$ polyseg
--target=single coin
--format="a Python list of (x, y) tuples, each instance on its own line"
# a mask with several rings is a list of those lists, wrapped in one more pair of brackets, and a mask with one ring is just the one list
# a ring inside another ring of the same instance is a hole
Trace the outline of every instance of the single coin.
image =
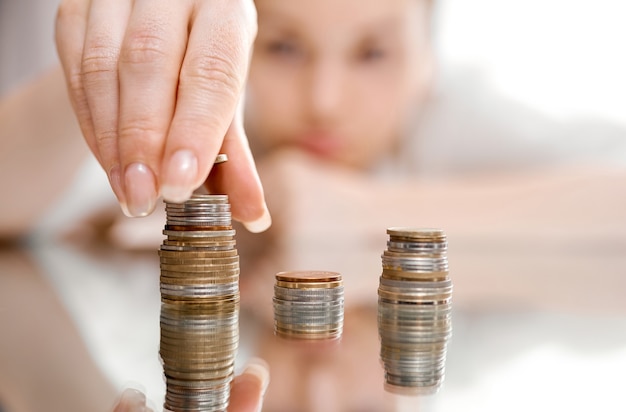
[(220, 295), (229, 295), (238, 293), (238, 282), (231, 282), (227, 283), (213, 283), (191, 284), (179, 284), (161, 283), (160, 285), (161, 291), (165, 292), (168, 294), (181, 294), (188, 293), (191, 295), (215, 293), (216, 297)]
[(161, 299), (161, 303), (182, 304), (207, 304), (211, 303), (222, 304), (238, 303), (240, 298), (238, 294), (229, 296), (225, 295), (217, 297), (207, 296), (178, 296), (167, 294), (162, 294)]
[(164, 227), (167, 230), (171, 230), (184, 232), (205, 231), (211, 231), (216, 232), (232, 230), (232, 221), (230, 216), (226, 217), (210, 216), (211, 217), (200, 216), (196, 217), (185, 214), (185, 216), (178, 217), (176, 216), (169, 216)]
[(219, 212), (230, 211), (231, 209), (229, 203), (204, 203), (192, 202), (190, 203), (181, 203), (177, 204), (173, 203), (166, 203), (165, 209), (169, 217), (172, 213), (191, 212), (189, 213), (201, 212), (206, 213)]
[(447, 251), (447, 243), (433, 243), (429, 242), (425, 243), (421, 242), (403, 241), (393, 241), (389, 240), (387, 243), (387, 247), (389, 251), (405, 252), (414, 253), (441, 253)]
[(188, 246), (182, 246), (162, 245), (160, 250), (184, 252), (209, 252), (213, 251), (217, 252), (222, 251), (229, 251), (233, 250), (233, 246), (208, 246), (204, 247)]
[(336, 272), (324, 271), (286, 271), (284, 272), (280, 272), (276, 274), (276, 280), (281, 282), (306, 283), (338, 282), (342, 280), (341, 274)]
[[(191, 198), (184, 202), (184, 204), (188, 204), (196, 202), (203, 203), (228, 203), (228, 196), (223, 194), (204, 194), (194, 193)], [(174, 202), (165, 202), (169, 204)]]
[(420, 280), (429, 281), (437, 281), (444, 280), (449, 278), (449, 274), (448, 270), (440, 271), (409, 271), (387, 268), (383, 268), (381, 277), (388, 279), (400, 280), (413, 281), (411, 280), (422, 281)]
[(189, 265), (200, 264), (204, 265), (211, 264), (227, 264), (232, 263), (239, 262), (239, 258), (236, 254), (235, 256), (220, 257), (210, 258), (185, 259), (177, 258), (170, 258), (162, 256), (161, 255), (160, 264), (181, 265)]
[(297, 331), (281, 329), (280, 328), (275, 328), (276, 335), (286, 338), (290, 339), (303, 340), (328, 340), (335, 339), (340, 337), (342, 333), (342, 328), (337, 328), (334, 330), (330, 330), (322, 332)]
[(227, 230), (172, 230), (164, 229), (162, 233), (165, 235), (175, 238), (179, 237), (184, 239), (189, 238), (205, 238), (207, 239), (226, 236), (231, 237), (235, 235), (235, 230), (231, 229)]
[(160, 263), (160, 265), (162, 272), (181, 273), (189, 273), (187, 276), (191, 277), (196, 276), (200, 277), (204, 276), (215, 275), (219, 276), (221, 272), (227, 275), (234, 274), (238, 274), (239, 268), (240, 270), (239, 262), (231, 262), (233, 263), (215, 264), (172, 264)]
[(193, 250), (185, 251), (173, 251), (160, 249), (158, 253), (162, 258), (183, 259), (212, 259), (217, 258), (237, 256), (238, 253), (236, 249), (207, 251), (197, 251)]
[(223, 153), (221, 153), (216, 156), (214, 163), (215, 164), (219, 164), (228, 161), (228, 157), (227, 154)]
[(423, 289), (431, 289), (450, 288), (452, 287), (452, 283), (450, 279), (445, 279), (438, 281), (426, 281), (404, 280), (389, 279), (381, 276), (380, 279), (380, 285), (397, 288), (405, 288), (412, 289), (416, 288)]
[(206, 381), (198, 380), (200, 381), (181, 380), (166, 376), (165, 379), (167, 385), (177, 389), (178, 390), (185, 388), (192, 390), (202, 389), (214, 387), (217, 388), (223, 385), (229, 385), (235, 375), (233, 374), (220, 380), (214, 380), (210, 382)]
[(343, 285), (342, 281), (313, 282), (294, 282), (276, 281), (276, 286), (287, 288), (302, 289), (320, 289), (337, 288)]
[(186, 246), (215, 246), (215, 242), (216, 243), (221, 246), (221, 242), (231, 242), (235, 239), (231, 236), (225, 236), (223, 237), (218, 237), (206, 239), (193, 238), (175, 239), (164, 239), (163, 244), (169, 245)]
[(282, 296), (286, 298), (295, 297), (293, 298), (301, 297), (305, 298), (310, 297), (315, 297), (319, 299), (334, 297), (343, 295), (344, 286), (340, 286), (333, 288), (314, 288), (300, 289), (289, 287), (284, 287), (276, 285), (274, 287), (275, 294), (278, 296)]
[(435, 228), (427, 228), (405, 227), (391, 227), (387, 229), (387, 234), (391, 237), (403, 238), (410, 239), (432, 239), (436, 240), (445, 239), (446, 236), (443, 230)]

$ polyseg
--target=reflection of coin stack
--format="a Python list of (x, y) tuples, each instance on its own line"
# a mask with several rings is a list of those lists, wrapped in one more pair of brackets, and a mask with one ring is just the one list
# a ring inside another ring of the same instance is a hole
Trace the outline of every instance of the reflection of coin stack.
[(281, 272), (276, 275), (275, 294), (274, 299), (275, 331), (277, 335), (288, 338), (313, 340), (320, 339), (335, 339), (341, 336), (343, 328), (344, 302), (344, 291), (342, 279), (340, 273), (322, 271), (296, 271), (292, 272)]
[(446, 235), (440, 230), (434, 229), (392, 228), (387, 230), (389, 237), (387, 247), (382, 256), (383, 269), (379, 287), (378, 321), (381, 344), (381, 358), (385, 371), (385, 386), (389, 391), (407, 394), (431, 394), (438, 390), (443, 380), (447, 342), (451, 335), (451, 299), (452, 285), (448, 271)]
[(166, 203), (167, 223), (163, 232), (167, 237), (159, 251), (161, 266), (161, 330), (160, 351), (166, 383), (164, 411), (225, 411), (228, 403), (239, 337), (238, 323), (239, 309), (239, 263), (231, 221), (230, 206), (226, 195), (195, 195), (188, 201), (181, 204)]

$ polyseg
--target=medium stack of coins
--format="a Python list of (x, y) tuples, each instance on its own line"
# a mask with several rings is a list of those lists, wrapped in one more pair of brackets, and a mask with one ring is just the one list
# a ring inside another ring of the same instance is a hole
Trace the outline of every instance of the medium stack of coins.
[(452, 285), (448, 271), (446, 235), (439, 229), (390, 228), (386, 231), (389, 236), (387, 247), (382, 256), (382, 274), (378, 291), (378, 324), (381, 347), (380, 355), (385, 371), (385, 386), (388, 391), (405, 394), (431, 394), (437, 392), (443, 380), (447, 343), (452, 333), (451, 318), (451, 301)]
[(330, 340), (339, 338), (343, 330), (344, 306), (344, 289), (341, 275), (335, 272), (319, 271), (296, 271), (292, 272), (281, 272), (276, 275), (275, 293), (274, 298), (275, 333), (279, 336), (294, 339), (316, 340), (323, 339)]
[(182, 204), (166, 203), (167, 222), (163, 233), (167, 236), (159, 250), (161, 273), (161, 321), (160, 354), (163, 366), (166, 384), (164, 411), (176, 412), (193, 411), (225, 411), (229, 402), (230, 390), (239, 338), (238, 320), (239, 316), (239, 258), (236, 250), (228, 197), (224, 195), (196, 195)]

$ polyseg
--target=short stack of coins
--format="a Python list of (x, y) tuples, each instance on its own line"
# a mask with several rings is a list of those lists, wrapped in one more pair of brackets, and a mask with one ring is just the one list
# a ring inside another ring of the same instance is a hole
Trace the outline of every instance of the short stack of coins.
[(390, 392), (416, 395), (437, 393), (443, 381), (447, 344), (452, 333), (451, 316), (451, 305), (452, 283), (449, 277), (447, 254), (447, 239), (443, 231), (436, 229), (405, 228), (401, 227), (387, 229), (388, 238), (387, 247), (382, 256), (382, 271), (378, 292), (378, 325), (381, 348), (380, 356), (385, 372), (385, 388)]
[(340, 338), (343, 330), (344, 310), (344, 289), (341, 275), (335, 272), (321, 271), (293, 271), (276, 273), (275, 293), (273, 301), (274, 309), (274, 323), (276, 335), (286, 338), (308, 340), (331, 340)]
[(227, 195), (193, 195), (190, 200), (180, 204), (166, 202), (167, 223), (163, 232), (167, 237), (160, 248), (161, 332), (159, 351), (164, 371), (166, 386), (164, 412), (205, 411), (226, 411), (230, 395), (230, 386), (234, 372), (234, 363), (239, 343), (239, 258), (236, 250), (229, 203)]

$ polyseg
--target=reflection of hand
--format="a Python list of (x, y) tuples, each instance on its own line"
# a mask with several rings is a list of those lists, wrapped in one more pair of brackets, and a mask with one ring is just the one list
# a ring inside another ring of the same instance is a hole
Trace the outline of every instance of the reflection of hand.
[(226, 187), (222, 176), (211, 183), (231, 196), (233, 216), (245, 222), (253, 222), (265, 217), (250, 229), (265, 229), (269, 222), (258, 177), (236, 109), (242, 93), (251, 47), (256, 31), (256, 13), (252, 0), (231, 1), (219, 0), (196, 2), (105, 0), (62, 0), (58, 13), (56, 38), (59, 55), (63, 65), (72, 103), (88, 145), (108, 175), (111, 185), (126, 213), (133, 216), (142, 216), (151, 213), (160, 192), (168, 201), (183, 201), (204, 182), (220, 149), (229, 156), (230, 161), (219, 167), (229, 181)]
[[(249, 363), (242, 374), (234, 378), (231, 389), (230, 402), (228, 410), (232, 412), (255, 412), (260, 411), (264, 395), (267, 389), (269, 382), (269, 370), (267, 364), (258, 358)], [(146, 398), (144, 394), (139, 391), (132, 389), (127, 389), (123, 393), (115, 407), (113, 412), (152, 412), (152, 410), (146, 406)]]

